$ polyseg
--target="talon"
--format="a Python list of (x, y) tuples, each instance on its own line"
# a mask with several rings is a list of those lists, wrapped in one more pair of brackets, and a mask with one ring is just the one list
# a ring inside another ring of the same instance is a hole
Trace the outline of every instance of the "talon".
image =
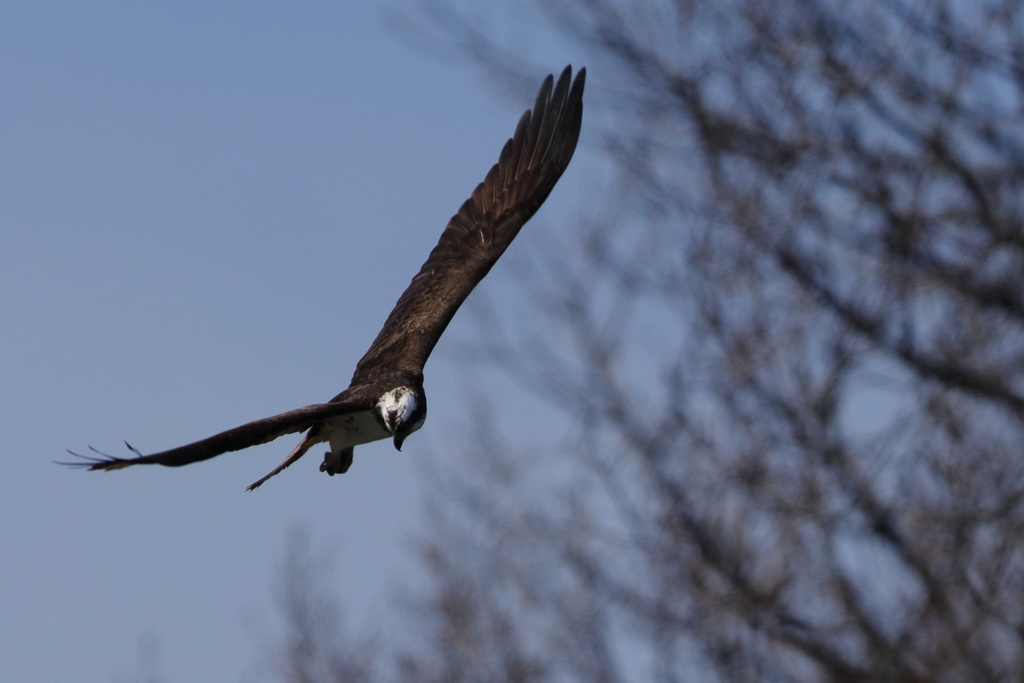
[(326, 472), (331, 476), (344, 473), (348, 470), (352, 463), (353, 452), (353, 448), (349, 447), (333, 451), (329, 451), (324, 454), (324, 460), (320, 467), (320, 472)]
[(339, 473), (346, 473), (352, 465), (353, 461), (353, 449), (347, 449), (347, 457), (343, 457), (340, 462)]

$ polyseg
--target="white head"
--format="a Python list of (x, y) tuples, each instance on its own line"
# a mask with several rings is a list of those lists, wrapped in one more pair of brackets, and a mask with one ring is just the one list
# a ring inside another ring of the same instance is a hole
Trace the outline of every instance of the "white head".
[(426, 399), (415, 390), (407, 387), (401, 386), (387, 392), (381, 397), (376, 406), (381, 415), (385, 426), (394, 438), (394, 444), (397, 450), (401, 450), (401, 445), (406, 437), (420, 428), (424, 424), (426, 413)]

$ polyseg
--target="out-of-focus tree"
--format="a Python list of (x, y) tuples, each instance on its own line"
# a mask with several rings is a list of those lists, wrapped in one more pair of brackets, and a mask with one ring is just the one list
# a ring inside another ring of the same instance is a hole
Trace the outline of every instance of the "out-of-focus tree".
[[(581, 209), (579, 228), (523, 265), (518, 283), (534, 303), (534, 322), (513, 334), (484, 333), (478, 356), (544, 398), (574, 426), (554, 447), (523, 454), (480, 409), (464, 458), (437, 485), (422, 555), (434, 585), (420, 612), (423, 638), (396, 661), (394, 676), (406, 681), (1005, 681), (1024, 674), (1024, 2), (894, 0), (854, 3), (823, 0), (548, 0), (515, 12), (538, 17), (584, 49), (590, 74), (584, 140), (599, 141), (616, 171), (612, 192), (596, 192)], [(482, 67), (509, 79), (529, 69), (467, 8), (430, 1), (423, 14)]]
[(352, 638), (344, 628), (342, 607), (328, 582), (332, 573), (332, 554), (326, 549), (313, 547), (308, 530), (300, 527), (290, 531), (287, 547), (275, 586), (274, 597), (282, 617), (284, 632), (279, 644), (267, 653), (267, 663), (277, 679), (291, 683), (361, 683), (376, 680), (377, 647), (373, 638)]

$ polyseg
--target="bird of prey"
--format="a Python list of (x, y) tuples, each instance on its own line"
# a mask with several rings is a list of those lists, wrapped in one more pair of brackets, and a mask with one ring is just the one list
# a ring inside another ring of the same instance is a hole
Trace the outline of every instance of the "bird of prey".
[(505, 143), (498, 161), (446, 225), (437, 245), (399, 299), (373, 343), (357, 365), (349, 387), (328, 402), (308, 406), (244, 424), (196, 442), (147, 456), (125, 443), (137, 457), (113, 457), (94, 450), (102, 458), (73, 454), (87, 462), (63, 463), (95, 470), (113, 470), (139, 464), (157, 464), (178, 467), (268, 442), (288, 434), (306, 432), (301, 441), (274, 470), (248, 487), (251, 491), (292, 464), (316, 444), (327, 442), (330, 446), (319, 469), (331, 475), (347, 472), (352, 462), (354, 446), (390, 437), (399, 451), (405, 439), (423, 425), (428, 407), (423, 387), (423, 365), (456, 311), (550, 194), (574, 154), (581, 127), (585, 68), (572, 81), (570, 67), (566, 67), (555, 85), (550, 74), (542, 84), (533, 109), (524, 111), (512, 138)]

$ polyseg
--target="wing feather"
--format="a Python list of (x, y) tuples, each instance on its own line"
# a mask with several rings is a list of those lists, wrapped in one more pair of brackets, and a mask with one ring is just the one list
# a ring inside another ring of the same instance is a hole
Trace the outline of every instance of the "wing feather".
[[(366, 402), (356, 397), (347, 400), (343, 393), (331, 403), (315, 404), (244, 424), (193, 443), (158, 453), (130, 458), (121, 458), (102, 454), (104, 458), (95, 458), (68, 451), (73, 455), (82, 458), (85, 462), (60, 463), (65, 465), (85, 467), (91, 470), (113, 470), (139, 464), (158, 464), (171, 467), (177, 467), (209, 459), (222, 454), (269, 442), (285, 435), (304, 431), (321, 419), (367, 408)], [(135, 453), (139, 452), (129, 446)]]
[[(538, 210), (571, 160), (580, 134), (585, 69), (580, 70), (570, 89), (571, 67), (566, 67), (552, 93), (553, 76), (546, 77), (532, 111), (528, 109), (519, 120), (514, 135), (504, 144), (498, 161), (449, 222), (427, 260), (399, 300), (373, 344), (357, 366), (351, 386), (326, 404), (315, 404), (248, 423), (184, 446), (146, 456), (127, 444), (137, 457), (122, 458), (99, 453), (100, 458), (75, 454), (81, 461), (62, 464), (97, 470), (113, 470), (143, 463), (178, 467), (271, 441), (283, 435), (305, 431), (332, 416), (371, 409), (383, 391), (393, 387), (394, 376), (420, 378), (425, 361), (458, 307), (506, 249), (526, 221)], [(252, 489), (296, 460), (317, 437), (315, 430), (271, 474), (253, 485)]]
[(519, 120), (514, 135), (503, 147), (498, 161), (449, 222), (424, 265), (401, 296), (374, 342), (357, 366), (351, 383), (353, 387), (396, 372), (409, 372), (419, 375), (436, 342), (461, 304), (506, 249), (522, 227), (538, 210), (571, 160), (579, 137), (582, 115), (582, 94), (585, 82), (585, 69), (580, 70), (573, 83), (570, 67), (566, 67), (553, 90), (553, 77), (548, 75), (541, 87), (533, 110), (527, 110)]

